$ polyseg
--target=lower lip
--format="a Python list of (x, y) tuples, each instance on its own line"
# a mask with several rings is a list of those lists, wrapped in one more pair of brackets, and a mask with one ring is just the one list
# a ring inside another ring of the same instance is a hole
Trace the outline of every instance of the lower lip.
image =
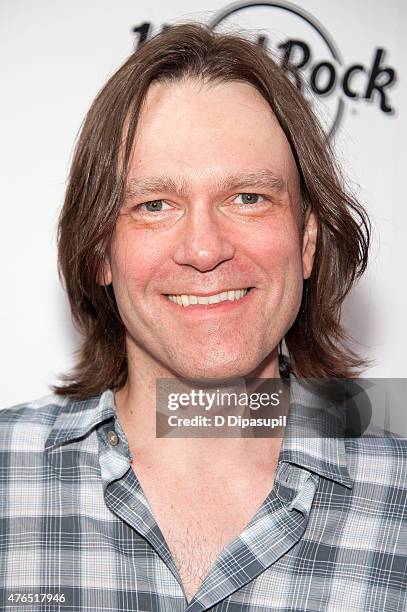
[(207, 304), (193, 304), (186, 307), (173, 302), (164, 295), (162, 297), (169, 306), (174, 308), (179, 312), (181, 311), (186, 314), (196, 314), (215, 313), (220, 314), (224, 312), (228, 313), (247, 303), (251, 298), (254, 292), (254, 287), (241, 298), (237, 300), (225, 300), (217, 303)]

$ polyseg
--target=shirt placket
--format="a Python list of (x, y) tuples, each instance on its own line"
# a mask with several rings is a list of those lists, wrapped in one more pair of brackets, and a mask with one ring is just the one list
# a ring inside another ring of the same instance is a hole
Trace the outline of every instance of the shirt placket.
[[(151, 508), (138, 480), (131, 466), (131, 459), (126, 439), (120, 428), (117, 420), (105, 425), (99, 435), (100, 445), (100, 463), (105, 503), (109, 509), (145, 539), (159, 556), (174, 577), (181, 597), (185, 597), (176, 565), (162, 533), (153, 515)], [(152, 591), (156, 591), (156, 585), (152, 584)]]
[(195, 596), (186, 608), (186, 612), (198, 612), (212, 608), (252, 581), (263, 572), (272, 566), (300, 540), (306, 529), (313, 499), (318, 486), (319, 477), (297, 466), (286, 463), (281, 463), (277, 466), (274, 487), (258, 511), (240, 535), (227, 547), (222, 552)]
[[(164, 537), (155, 520), (150, 507), (139, 482), (131, 466), (127, 444), (121, 433), (120, 426), (112, 429), (112, 425), (106, 425), (103, 436), (104, 440), (100, 457), (105, 500), (108, 507), (146, 540), (159, 556), (174, 577), (185, 604), (182, 608), (185, 612), (196, 612), (210, 609), (250, 582), (272, 565), (298, 542), (306, 529), (309, 513), (318, 482), (318, 476), (290, 463), (280, 463), (277, 469), (273, 489), (256, 514), (241, 534), (228, 546), (221, 553), (193, 599), (187, 604), (178, 570)], [(152, 590), (156, 590), (156, 586), (152, 584)], [(112, 452), (115, 456), (113, 462)]]

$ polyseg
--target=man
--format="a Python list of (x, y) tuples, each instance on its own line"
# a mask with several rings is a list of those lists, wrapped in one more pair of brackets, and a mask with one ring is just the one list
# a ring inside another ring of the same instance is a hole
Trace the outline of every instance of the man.
[[(5, 609), (57, 610), (229, 610), (406, 610), (406, 443), (392, 436), (344, 437), (321, 395), (298, 381), (310, 378), (351, 377), (365, 364), (345, 346), (339, 315), (342, 301), (367, 264), (369, 229), (364, 209), (341, 188), (331, 150), (305, 100), (262, 49), (241, 38), (212, 34), (202, 26), (185, 24), (165, 30), (132, 55), (100, 92), (87, 116), (77, 145), (59, 229), (59, 259), (74, 318), (84, 338), (78, 365), (51, 397), (2, 412), (1, 574)], [(168, 380), (191, 395), (197, 380), (212, 389), (249, 388), (251, 379), (284, 381), (291, 392), (287, 432), (267, 437), (177, 437), (156, 435), (156, 401), (161, 381)], [(311, 423), (318, 435), (304, 435), (302, 426)]]

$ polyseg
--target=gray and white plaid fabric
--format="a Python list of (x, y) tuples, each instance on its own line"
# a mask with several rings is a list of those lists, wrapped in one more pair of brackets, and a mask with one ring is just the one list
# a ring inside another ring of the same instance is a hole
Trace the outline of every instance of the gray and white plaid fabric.
[[(194, 598), (187, 603), (174, 561), (133, 470), (127, 442), (116, 418), (113, 394), (109, 389), (99, 397), (79, 402), (52, 396), (27, 404), (0, 411), (0, 564), (1, 610), (50, 611), (144, 611), (171, 612), (212, 610), (217, 612), (312, 611), (393, 611), (407, 611), (407, 440), (389, 435), (345, 438), (341, 436), (285, 436), (273, 488), (244, 531), (222, 552)], [(316, 399), (294, 383), (291, 394), (288, 424), (295, 427), (297, 415)], [(325, 412), (319, 409), (317, 423), (326, 432)], [(117, 433), (120, 443), (111, 445), (112, 431)]]

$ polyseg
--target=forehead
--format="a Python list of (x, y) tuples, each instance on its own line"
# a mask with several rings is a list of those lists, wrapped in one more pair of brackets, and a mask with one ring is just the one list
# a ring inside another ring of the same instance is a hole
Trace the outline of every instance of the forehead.
[(134, 142), (133, 157), (130, 169), (130, 177), (162, 174), (184, 176), (187, 181), (199, 181), (227, 175), (260, 171), (267, 168), (288, 183), (298, 183), (298, 174), (289, 143), (269, 104), (254, 87), (247, 83), (235, 82), (207, 83), (192, 79), (168, 83), (155, 83), (149, 88), (139, 119)]

